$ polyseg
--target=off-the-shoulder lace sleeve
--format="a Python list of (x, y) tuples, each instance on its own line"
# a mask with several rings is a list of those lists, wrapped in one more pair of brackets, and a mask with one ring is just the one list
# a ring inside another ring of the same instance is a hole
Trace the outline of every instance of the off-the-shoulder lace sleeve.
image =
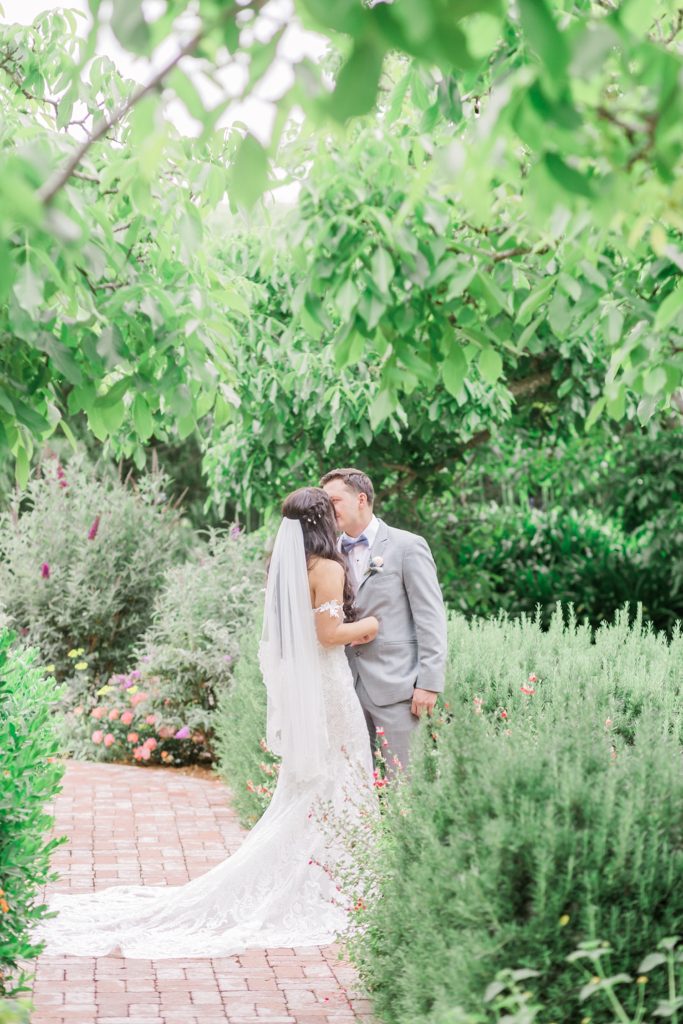
[(343, 610), (343, 605), (337, 600), (331, 600), (313, 609), (315, 613), (319, 613), (327, 611), (331, 617), (340, 618)]

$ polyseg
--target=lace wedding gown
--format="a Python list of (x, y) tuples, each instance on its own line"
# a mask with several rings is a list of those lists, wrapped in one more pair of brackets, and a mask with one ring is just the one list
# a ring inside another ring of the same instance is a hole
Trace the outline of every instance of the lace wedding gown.
[[(372, 785), (372, 762), (367, 730), (343, 647), (319, 649), (321, 681), (331, 754), (325, 775), (304, 783), (290, 777), (284, 761), (270, 805), (235, 853), (202, 876), (178, 887), (120, 886), (85, 895), (53, 895), (48, 905), (58, 915), (38, 925), (34, 938), (46, 942), (46, 953), (100, 956), (116, 951), (130, 958), (155, 959), (228, 956), (253, 948), (323, 945), (332, 942), (346, 927), (348, 911), (334, 881), (334, 866), (344, 862), (343, 845), (334, 837), (335, 821), (357, 823), (361, 816), (378, 813)], [(314, 611), (339, 616), (340, 608), (334, 601)]]

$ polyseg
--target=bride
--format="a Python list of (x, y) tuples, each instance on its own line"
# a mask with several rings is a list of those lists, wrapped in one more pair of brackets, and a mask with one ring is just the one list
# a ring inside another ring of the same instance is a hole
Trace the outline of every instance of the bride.
[(125, 957), (151, 959), (228, 956), (252, 948), (322, 945), (332, 942), (345, 927), (348, 913), (332, 880), (334, 866), (345, 858), (341, 843), (321, 827), (320, 807), (334, 820), (356, 823), (362, 815), (376, 814), (367, 731), (343, 645), (368, 643), (377, 635), (378, 621), (372, 616), (353, 622), (353, 592), (336, 545), (334, 511), (325, 491), (307, 486), (286, 497), (268, 574), (260, 662), (267, 690), (267, 743), (282, 759), (278, 782), (269, 807), (235, 854), (200, 877), (178, 887), (120, 886), (87, 895), (53, 895), (48, 906), (57, 915), (39, 924), (34, 938), (46, 943), (46, 953), (100, 956), (116, 951)]

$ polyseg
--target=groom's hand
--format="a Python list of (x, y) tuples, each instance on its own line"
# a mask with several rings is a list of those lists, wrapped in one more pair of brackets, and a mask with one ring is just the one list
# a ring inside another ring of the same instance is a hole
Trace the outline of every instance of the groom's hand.
[(411, 708), (411, 713), (419, 718), (425, 712), (431, 716), (435, 706), (438, 693), (416, 687), (414, 690)]

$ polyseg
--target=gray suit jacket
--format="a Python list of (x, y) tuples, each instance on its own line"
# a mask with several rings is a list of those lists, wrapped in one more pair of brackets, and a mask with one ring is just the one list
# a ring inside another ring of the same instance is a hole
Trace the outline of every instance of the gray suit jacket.
[(358, 618), (373, 614), (379, 619), (379, 632), (375, 640), (367, 644), (345, 648), (356, 684), (361, 680), (371, 699), (380, 707), (410, 699), (415, 686), (437, 692), (443, 692), (447, 649), (445, 608), (430, 548), (424, 539), (412, 533), (389, 527), (381, 520), (369, 559), (383, 558), (382, 571), (366, 574), (359, 587), (356, 599)]

